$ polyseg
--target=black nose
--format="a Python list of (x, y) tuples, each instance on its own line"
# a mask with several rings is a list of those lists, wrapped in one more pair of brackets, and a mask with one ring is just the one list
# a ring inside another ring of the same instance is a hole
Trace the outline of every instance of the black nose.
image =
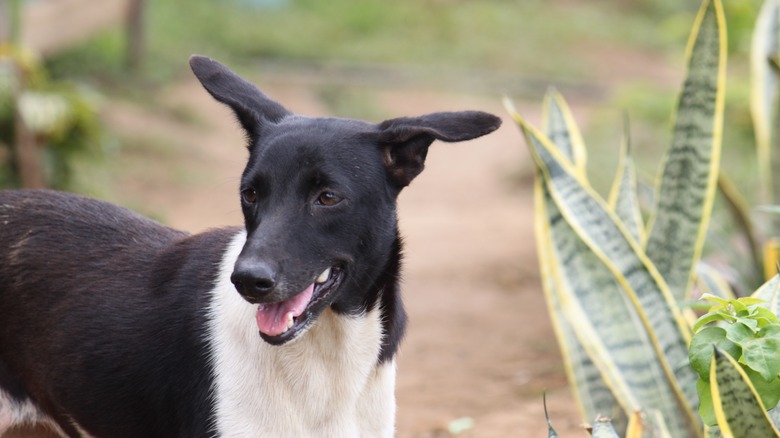
[(258, 300), (272, 292), (276, 284), (277, 270), (269, 263), (261, 260), (243, 259), (239, 258), (235, 265), (234, 270), (231, 276), (231, 280), (240, 294), (250, 301)]

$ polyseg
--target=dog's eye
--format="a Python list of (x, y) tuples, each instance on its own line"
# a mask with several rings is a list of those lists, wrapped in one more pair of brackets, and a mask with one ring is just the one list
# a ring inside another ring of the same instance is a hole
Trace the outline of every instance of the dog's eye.
[(326, 206), (330, 206), (338, 204), (341, 200), (341, 198), (332, 192), (326, 191), (320, 194), (316, 201), (317, 204)]
[(255, 189), (251, 188), (246, 188), (248, 189), (243, 189), (240, 194), (243, 201), (247, 204), (254, 204), (257, 200), (257, 193)]

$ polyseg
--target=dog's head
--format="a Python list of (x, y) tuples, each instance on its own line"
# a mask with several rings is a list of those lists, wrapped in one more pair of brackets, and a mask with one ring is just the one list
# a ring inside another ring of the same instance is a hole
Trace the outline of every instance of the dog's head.
[(205, 57), (193, 56), (190, 61), (193, 72), (211, 96), (233, 109), (248, 138), (249, 160), (241, 178), (240, 197), (248, 239), (237, 260), (231, 279), (244, 300), (258, 305), (257, 322), (262, 338), (272, 344), (283, 344), (301, 335), (328, 305), (340, 313), (360, 313), (375, 303), (367, 302), (368, 291), (397, 248), (396, 197), (422, 170), (429, 145), (435, 140), (454, 142), (472, 139), (491, 132), (500, 126), (500, 119), (484, 112), (439, 113), (387, 120), (378, 124), (340, 118), (314, 118), (293, 114), (222, 64)]

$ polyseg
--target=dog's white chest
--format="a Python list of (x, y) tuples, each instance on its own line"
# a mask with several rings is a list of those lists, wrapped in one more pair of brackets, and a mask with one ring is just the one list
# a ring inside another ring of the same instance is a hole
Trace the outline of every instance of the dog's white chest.
[(378, 309), (357, 317), (348, 317), (326, 310), (301, 338), (289, 344), (276, 347), (263, 342), (258, 335), (254, 319), (256, 308), (240, 298), (228, 280), (232, 265), (244, 241), (243, 234), (236, 237), (226, 255), (211, 306), (210, 338), (215, 372), (214, 398), (216, 406), (216, 429), (221, 437), (295, 437), (308, 436), (371, 437), (392, 436), (394, 432), (395, 402), (395, 365), (392, 361), (376, 366), (382, 334)]

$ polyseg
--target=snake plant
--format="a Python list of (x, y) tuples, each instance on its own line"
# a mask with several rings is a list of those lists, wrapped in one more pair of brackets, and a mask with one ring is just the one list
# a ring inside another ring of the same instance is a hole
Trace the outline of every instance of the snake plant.
[[(654, 207), (646, 224), (640, 212), (628, 130), (624, 133), (618, 172), (607, 200), (590, 186), (586, 171), (587, 150), (579, 130), (563, 97), (552, 89), (545, 98), (541, 130), (528, 123), (505, 101), (525, 138), (536, 169), (535, 191), (535, 231), (544, 293), (572, 389), (583, 416), (588, 419), (611, 417), (617, 431), (631, 437), (659, 436), (665, 437), (741, 436), (744, 429), (731, 423), (733, 419), (777, 433), (759, 397), (731, 397), (731, 393), (757, 394), (745, 372), (726, 351), (714, 350), (710, 387), (718, 427), (706, 427), (698, 414), (697, 373), (690, 365), (688, 348), (692, 337), (691, 323), (680, 303), (689, 299), (694, 282), (731, 295), (728, 285), (712, 269), (698, 268), (718, 183), (725, 94), (726, 54), (725, 20), (721, 0), (704, 0), (696, 19), (686, 52), (687, 72), (674, 119), (672, 139), (660, 167)], [(607, 429), (600, 421), (594, 428)]]

